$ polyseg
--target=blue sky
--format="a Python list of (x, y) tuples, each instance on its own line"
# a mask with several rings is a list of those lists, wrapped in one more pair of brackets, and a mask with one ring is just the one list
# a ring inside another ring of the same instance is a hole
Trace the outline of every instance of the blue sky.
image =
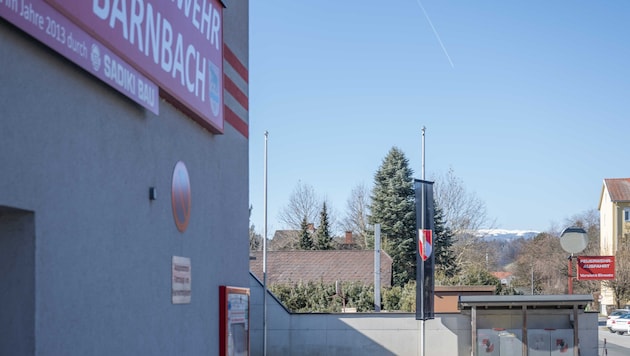
[[(261, 233), (263, 228), (263, 204), (264, 130), (269, 131), (268, 152), (268, 234), (285, 227), (276, 220), (299, 181), (312, 186), (321, 199), (327, 199), (340, 220), (344, 216), (350, 191), (360, 183), (372, 187), (374, 174), (391, 147), (396, 146), (405, 153), (418, 179), (421, 173), (421, 127), (426, 126), (426, 178), (446, 173), (451, 167), (467, 189), (485, 203), (496, 228), (546, 230), (585, 210), (597, 208), (603, 178), (630, 177), (629, 151), (630, 75), (630, 1), (537, 0), (524, 1), (402, 0), (395, 2), (347, 0), (338, 2), (280, 1), (250, 1), (249, 107), (250, 111), (250, 201), (253, 207), (251, 221)], [(436, 32), (423, 13), (423, 6)]]

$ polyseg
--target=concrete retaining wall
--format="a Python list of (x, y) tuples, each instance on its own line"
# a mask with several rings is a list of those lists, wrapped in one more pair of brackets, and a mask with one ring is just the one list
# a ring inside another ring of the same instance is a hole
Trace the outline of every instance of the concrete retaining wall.
[[(415, 313), (347, 313), (331, 314), (323, 313), (301, 314), (291, 314), (269, 293), (267, 299), (267, 355), (421, 355), (421, 321), (415, 320)], [(435, 319), (425, 321), (425, 356), (447, 355), (470, 356), (472, 351), (471, 342), (471, 328), (470, 315), (457, 314), (437, 314)], [(259, 281), (253, 275), (250, 280), (251, 296), (251, 323), (250, 338), (252, 355), (263, 355), (263, 315), (262, 310), (263, 290)], [(581, 313), (579, 317), (579, 332), (581, 355), (597, 355), (597, 313)], [(528, 328), (544, 328), (543, 323), (554, 318), (547, 315), (541, 315), (539, 326), (536, 316), (528, 319)], [(488, 316), (488, 324), (495, 320), (500, 324), (511, 318), (504, 313), (498, 312)]]

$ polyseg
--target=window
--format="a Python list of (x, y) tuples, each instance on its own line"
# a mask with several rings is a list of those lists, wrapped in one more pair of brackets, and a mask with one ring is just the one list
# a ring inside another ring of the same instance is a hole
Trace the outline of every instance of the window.
[(624, 208), (624, 221), (626, 222), (630, 222), (630, 208)]

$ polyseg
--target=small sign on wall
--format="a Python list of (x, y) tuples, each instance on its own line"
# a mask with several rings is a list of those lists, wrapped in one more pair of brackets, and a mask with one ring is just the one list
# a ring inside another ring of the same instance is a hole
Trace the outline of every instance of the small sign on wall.
[(189, 304), (191, 300), (191, 262), (190, 258), (177, 256), (172, 256), (172, 304)]

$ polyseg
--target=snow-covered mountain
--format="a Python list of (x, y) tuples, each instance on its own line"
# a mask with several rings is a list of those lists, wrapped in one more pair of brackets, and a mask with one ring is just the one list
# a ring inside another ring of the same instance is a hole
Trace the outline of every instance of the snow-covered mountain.
[(541, 232), (530, 230), (518, 230), (496, 229), (481, 229), (477, 231), (477, 236), (482, 236), (489, 239), (506, 240), (511, 240), (515, 239), (522, 238), (528, 239), (534, 237)]

